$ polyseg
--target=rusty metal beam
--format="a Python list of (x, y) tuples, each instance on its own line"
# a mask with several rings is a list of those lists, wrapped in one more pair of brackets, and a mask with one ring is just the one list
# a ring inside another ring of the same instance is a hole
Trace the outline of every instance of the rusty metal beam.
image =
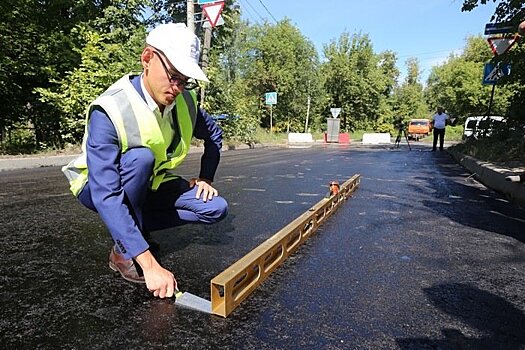
[(212, 313), (218, 315), (226, 317), (245, 299), (312, 234), (355, 190), (360, 182), (360, 175), (356, 174), (344, 183), (337, 194), (328, 198), (324, 198), (307, 211), (243, 257), (211, 280), (211, 303)]

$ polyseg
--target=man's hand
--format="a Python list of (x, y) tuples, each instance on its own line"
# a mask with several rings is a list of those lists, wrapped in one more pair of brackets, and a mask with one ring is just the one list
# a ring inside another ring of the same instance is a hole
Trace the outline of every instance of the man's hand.
[(163, 268), (156, 260), (149, 250), (145, 251), (134, 259), (139, 263), (143, 271), (146, 284), (149, 291), (152, 292), (155, 297), (165, 298), (166, 297), (171, 298), (174, 294), (174, 292), (177, 287), (177, 282), (174, 277), (173, 273)]
[(190, 181), (190, 186), (193, 187), (197, 184), (198, 188), (196, 194), (196, 199), (200, 199), (202, 194), (202, 199), (205, 203), (207, 200), (211, 200), (214, 196), (218, 196), (218, 192), (215, 188), (211, 186), (211, 181), (205, 179), (199, 178), (192, 178)]

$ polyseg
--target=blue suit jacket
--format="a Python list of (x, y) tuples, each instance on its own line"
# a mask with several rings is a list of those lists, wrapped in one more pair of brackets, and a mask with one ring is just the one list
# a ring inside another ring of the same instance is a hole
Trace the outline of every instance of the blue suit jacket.
[[(89, 173), (88, 178), (89, 191), (91, 195), (89, 200), (107, 227), (114, 241), (120, 243), (125, 249), (120, 249), (126, 259), (133, 258), (148, 249), (148, 245), (139, 229), (140, 225), (136, 222), (125, 202), (125, 195), (121, 185), (121, 180), (119, 171), (121, 152), (116, 130), (109, 117), (103, 109), (97, 108), (91, 112), (88, 125), (88, 137), (86, 147)], [(220, 152), (222, 145), (222, 131), (204, 110), (199, 109), (194, 130), (194, 137), (204, 140), (204, 152), (201, 159), (201, 166), (199, 177), (213, 181), (220, 158)], [(140, 76), (134, 76), (130, 81), (142, 98), (146, 101), (140, 82)], [(85, 204), (85, 196), (81, 193), (78, 198)], [(175, 118), (176, 111), (174, 107), (173, 112)], [(176, 120), (173, 125), (177, 125)]]

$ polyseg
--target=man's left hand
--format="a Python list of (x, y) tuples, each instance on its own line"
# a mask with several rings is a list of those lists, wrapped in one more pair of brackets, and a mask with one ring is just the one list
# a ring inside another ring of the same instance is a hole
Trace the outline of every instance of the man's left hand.
[(208, 179), (196, 178), (192, 178), (190, 181), (190, 186), (192, 187), (196, 185), (198, 186), (198, 188), (196, 194), (196, 199), (200, 199), (202, 194), (202, 200), (205, 202), (212, 199), (214, 196), (218, 196), (218, 191), (212, 186), (211, 185), (211, 181), (207, 180)]

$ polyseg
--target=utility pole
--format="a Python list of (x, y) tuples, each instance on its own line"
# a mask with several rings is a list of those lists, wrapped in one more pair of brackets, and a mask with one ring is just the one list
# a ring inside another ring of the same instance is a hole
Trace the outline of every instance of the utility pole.
[[(211, 46), (212, 31), (212, 27), (211, 26), (205, 28), (204, 37), (204, 42), (202, 54), (202, 58), (201, 63), (203, 71), (206, 73), (207, 68), (209, 63), (209, 50)], [(205, 96), (205, 86), (202, 86), (200, 96), (200, 100), (201, 106), (204, 102)]]
[(187, 26), (191, 31), (195, 33), (194, 13), (194, 5), (193, 0), (187, 0)]
[(311, 98), (312, 97), (308, 96), (307, 103), (307, 111), (306, 116), (305, 131), (303, 132), (307, 133), (308, 131), (309, 114), (310, 108)]
[(308, 80), (308, 89), (307, 94), (308, 92), (307, 105), (306, 120), (305, 124), (305, 128), (304, 132), (307, 133), (308, 131), (309, 116), (311, 99), (310, 94), (310, 80)]

